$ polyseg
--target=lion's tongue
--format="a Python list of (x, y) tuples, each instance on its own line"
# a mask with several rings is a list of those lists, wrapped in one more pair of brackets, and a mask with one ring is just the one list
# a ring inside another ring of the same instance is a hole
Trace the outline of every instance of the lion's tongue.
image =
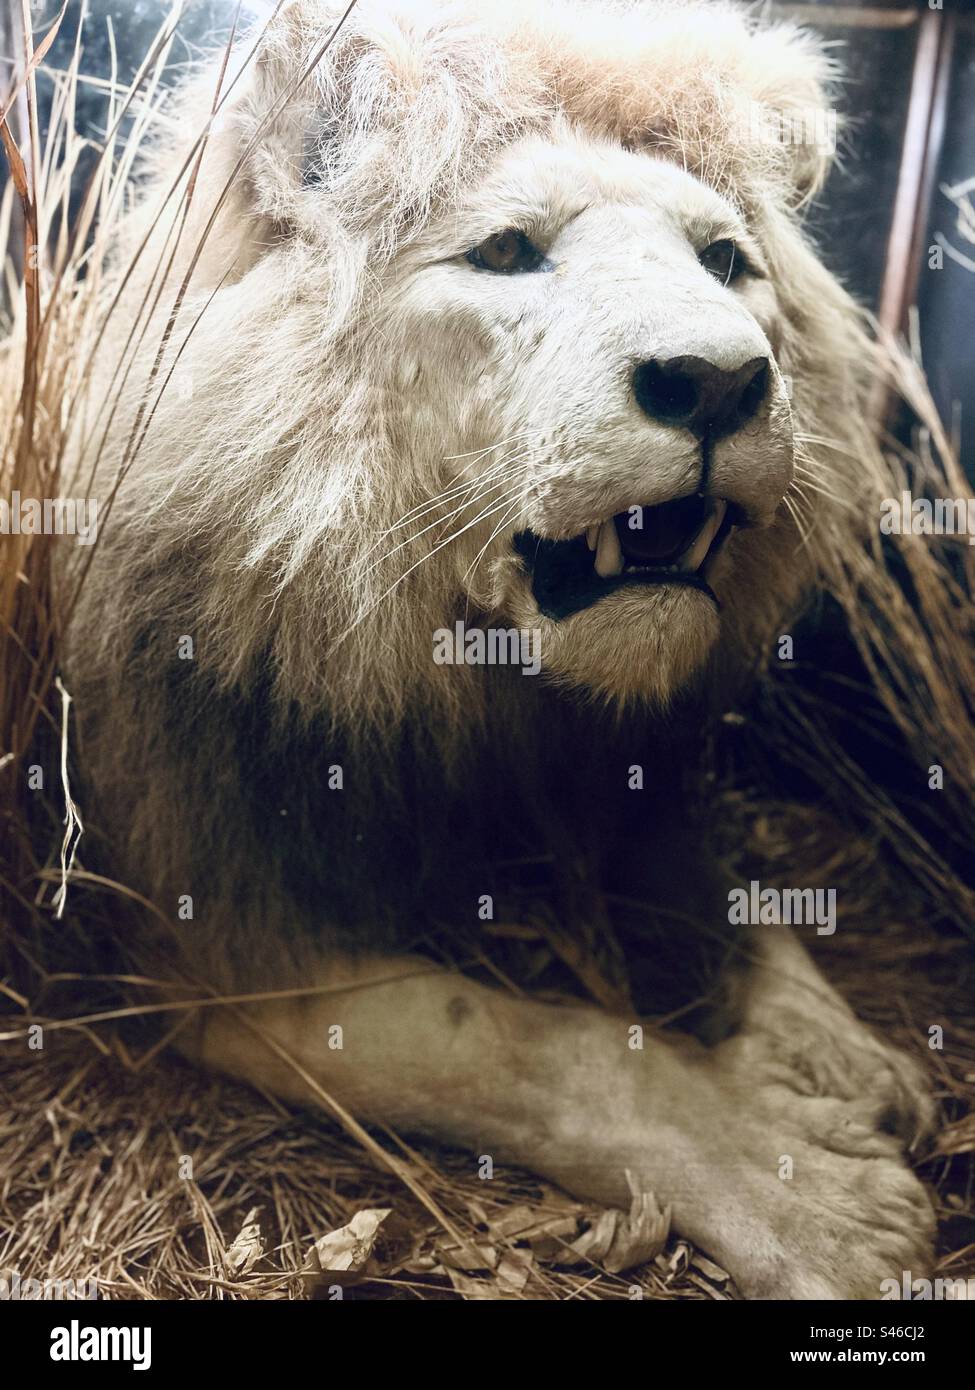
[(658, 566), (674, 563), (691, 544), (708, 519), (709, 503), (705, 497), (696, 496), (653, 507), (634, 508), (615, 517), (614, 521), (625, 563), (646, 566)]

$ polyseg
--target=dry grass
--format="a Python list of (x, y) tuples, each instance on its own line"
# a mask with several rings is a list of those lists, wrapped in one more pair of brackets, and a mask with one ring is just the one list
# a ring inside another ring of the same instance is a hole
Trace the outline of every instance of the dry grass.
[[(294, 1298), (324, 1296), (335, 1280), (308, 1271), (313, 1243), (364, 1209), (389, 1209), (369, 1265), (347, 1280), (349, 1296), (372, 1298), (633, 1298), (727, 1299), (736, 1296), (728, 1278), (703, 1255), (672, 1236), (638, 1268), (614, 1273), (613, 1244), (599, 1243), (589, 1257), (571, 1257), (568, 1248), (599, 1216), (528, 1174), (499, 1171), (487, 1182), (473, 1172), (470, 1156), (374, 1135), (443, 1213), (456, 1234), (450, 1235), (394, 1174), (320, 1112), (296, 1112), (238, 1085), (205, 1076), (163, 1053), (151, 1030), (116, 1024), (47, 1033), (44, 1052), (30, 1054), (21, 1039), (0, 1049), (0, 1269), (19, 1270), (22, 1278), (97, 1278), (101, 1296), (116, 1298)], [(941, 1227), (938, 1274), (975, 1277), (975, 950), (964, 938), (924, 929), (910, 910), (892, 919), (881, 847), (864, 837), (853, 840), (807, 810), (767, 806), (754, 815), (753, 846), (767, 863), (770, 883), (778, 864), (787, 882), (800, 838), (812, 869), (839, 885), (845, 905), (844, 928), (821, 947), (824, 966), (861, 1015), (884, 1036), (928, 1062), (944, 1122), (919, 1170), (935, 1191)], [(557, 958), (527, 924), (517, 949), (484, 943), (496, 969), (504, 974), (557, 972)], [(926, 1047), (931, 1024), (945, 1028), (943, 1051)], [(248, 1223), (259, 1226), (259, 1246), (237, 1240)], [(584, 976), (606, 964), (585, 951)]]
[[(368, 1137), (321, 1114), (298, 1114), (238, 1086), (193, 1073), (163, 1051), (168, 1031), (186, 1022), (186, 1012), (160, 1012), (160, 987), (131, 973), (119, 937), (126, 890), (85, 878), (82, 858), (69, 876), (63, 846), (66, 786), (28, 794), (26, 770), (39, 734), (57, 748), (71, 727), (57, 686), (59, 632), (71, 595), (54, 593), (51, 536), (4, 538), (0, 588), (0, 1164), (0, 1268), (39, 1278), (98, 1278), (103, 1297), (292, 1298), (320, 1293), (323, 1280), (305, 1272), (313, 1242), (364, 1208), (389, 1208), (369, 1267), (352, 1281), (359, 1297), (621, 1298), (638, 1285), (647, 1298), (733, 1297), (726, 1275), (681, 1242), (665, 1240), (649, 1211), (613, 1232), (564, 1195), (523, 1174), (500, 1172), (488, 1183), (471, 1172), (469, 1159), (375, 1132)], [(730, 819), (746, 826), (769, 881), (802, 863), (809, 879), (842, 886), (848, 905), (844, 928), (824, 949), (824, 966), (866, 1019), (929, 1063), (946, 1119), (923, 1173), (937, 1187), (942, 1223), (941, 1274), (975, 1274), (975, 1028), (972, 888), (946, 863), (938, 833), (922, 838), (893, 801), (839, 756), (822, 710), (780, 692), (767, 742), (793, 762), (803, 756), (836, 805), (856, 801), (860, 828), (855, 835), (827, 815), (727, 790)], [(12, 318), (0, 359), (0, 494), (59, 496), (68, 435), (84, 421), (86, 380), (93, 346), (107, 327), (103, 266), (138, 147), (156, 117), (171, 30), (162, 32), (130, 90), (109, 86), (105, 143), (80, 208), (69, 214), (68, 189), (83, 148), (71, 120), (76, 72), (62, 75), (45, 142), (38, 135), (33, 76), (20, 84), (22, 162), (7, 119), (0, 130), (13, 173), (0, 206), (0, 242)], [(974, 688), (968, 547), (960, 547), (952, 579), (929, 546), (904, 547), (914, 603), (875, 552), (852, 558), (844, 602), (855, 641), (907, 744), (957, 770), (975, 767), (969, 693)], [(610, 1000), (626, 992), (625, 965), (596, 937), (567, 945), (542, 918), (468, 944), (480, 968), (515, 987)], [(966, 492), (916, 372), (901, 365), (899, 386), (928, 426), (913, 454), (890, 444), (891, 491), (913, 478), (955, 496)], [(972, 822), (972, 778), (955, 776), (943, 797), (944, 841)], [(634, 1272), (617, 1274), (621, 1244), (651, 1256)], [(54, 891), (67, 875), (73, 896), (59, 919)], [(944, 1051), (925, 1046), (931, 1024), (945, 1027)], [(44, 1024), (44, 1049), (32, 1050), (29, 1027)], [(124, 113), (134, 122), (124, 142), (116, 138)], [(571, 1253), (588, 1217), (594, 1233)], [(237, 1238), (256, 1222), (260, 1241)]]

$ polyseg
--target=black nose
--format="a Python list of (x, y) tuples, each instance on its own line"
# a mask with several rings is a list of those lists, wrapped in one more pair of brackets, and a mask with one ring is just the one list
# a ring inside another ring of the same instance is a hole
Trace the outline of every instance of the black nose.
[(698, 356), (682, 356), (663, 360), (650, 360), (637, 365), (633, 375), (633, 385), (637, 402), (649, 417), (660, 422), (682, 426), (701, 438), (715, 438), (733, 433), (755, 415), (767, 396), (769, 376), (769, 359), (755, 357), (736, 370), (724, 370)]

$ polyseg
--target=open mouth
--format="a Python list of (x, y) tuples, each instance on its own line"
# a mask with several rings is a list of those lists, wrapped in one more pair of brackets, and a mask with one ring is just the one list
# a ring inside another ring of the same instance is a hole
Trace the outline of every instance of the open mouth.
[(733, 529), (743, 521), (733, 504), (699, 494), (650, 507), (634, 506), (566, 541), (544, 539), (527, 530), (514, 537), (514, 545), (531, 575), (533, 594), (541, 612), (557, 621), (594, 604), (606, 594), (624, 586), (673, 585), (697, 588), (719, 606), (707, 578), (716, 556)]

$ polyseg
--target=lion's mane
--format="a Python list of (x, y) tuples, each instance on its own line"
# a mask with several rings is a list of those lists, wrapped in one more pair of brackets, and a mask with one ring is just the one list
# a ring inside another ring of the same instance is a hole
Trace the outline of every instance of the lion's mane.
[[(329, 0), (299, 0), (270, 25), (246, 66), (226, 73), (214, 118), (215, 68), (177, 95), (117, 247), (120, 269), (145, 242), (138, 268), (107, 288), (113, 311), (93, 380), (95, 406), (109, 400), (97, 495), (114, 499), (69, 632), (69, 661), (92, 788), (128, 874), (169, 913), (182, 892), (206, 900), (198, 941), (234, 934), (240, 960), (253, 967), (266, 921), (304, 923), (316, 917), (393, 938), (429, 908), (429, 882), (476, 852), (492, 829), (473, 803), (538, 798), (532, 747), (544, 697), (499, 679), (488, 702), (482, 673), (432, 664), (430, 632), (454, 621), (468, 548), (433, 555), (430, 535), (385, 553), (397, 522), (446, 483), (409, 460), (409, 400), (393, 396), (374, 312), (394, 261), (513, 140), (563, 122), (676, 161), (731, 196), (759, 227), (782, 310), (779, 367), (790, 380), (796, 436), (811, 484), (799, 502), (808, 522), (804, 543), (769, 543), (748, 590), (726, 620), (714, 663), (718, 686), (762, 665), (769, 641), (815, 586), (836, 594), (849, 612), (880, 559), (873, 520), (891, 482), (868, 420), (868, 397), (882, 364), (856, 307), (806, 243), (800, 218), (826, 173), (826, 157), (810, 146), (745, 139), (743, 132), (755, 108), (788, 117), (828, 104), (829, 69), (818, 43), (789, 26), (763, 28), (727, 4), (450, 3), (360, 2), (329, 39), (343, 8)], [(572, 706), (554, 719), (567, 740), (621, 740), (621, 756), (638, 761), (606, 712)], [(345, 766), (344, 801), (323, 792), (328, 767)], [(177, 288), (188, 278), (174, 323), (165, 332)], [(176, 656), (185, 636), (192, 637), (193, 661)], [(444, 795), (443, 779), (468, 792)], [(156, 266), (169, 266), (164, 293)]]

